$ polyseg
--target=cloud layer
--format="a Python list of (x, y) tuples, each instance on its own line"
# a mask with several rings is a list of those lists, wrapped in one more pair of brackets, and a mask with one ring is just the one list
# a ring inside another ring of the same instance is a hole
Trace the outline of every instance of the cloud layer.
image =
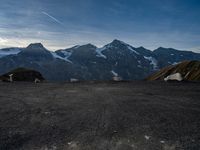
[(199, 8), (200, 4), (197, 0), (165, 0), (161, 2), (160, 0), (153, 0), (149, 1), (143, 0), (85, 0), (84, 1), (80, 0), (34, 0), (21, 0), (17, 1), (9, 0), (1, 0), (0, 11), (0, 47), (17, 46), (25, 46), (30, 43), (35, 42), (42, 42), (49, 48), (53, 50), (78, 44), (92, 43), (98, 46), (101, 46), (116, 38), (123, 40), (135, 46), (144, 46), (150, 49), (154, 49), (160, 46), (177, 48), (182, 49), (187, 49), (196, 48), (200, 47), (200, 20), (199, 18), (200, 12)]

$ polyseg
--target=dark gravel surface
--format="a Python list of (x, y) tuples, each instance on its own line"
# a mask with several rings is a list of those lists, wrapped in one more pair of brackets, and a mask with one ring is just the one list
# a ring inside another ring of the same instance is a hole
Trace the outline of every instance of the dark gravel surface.
[(111, 82), (105, 82), (61, 83), (42, 83), (38, 84), (28, 83), (0, 83), (0, 150), (200, 150), (200, 83), (175, 83), (153, 82), (133, 81), (135, 82), (121, 82), (117, 83)]

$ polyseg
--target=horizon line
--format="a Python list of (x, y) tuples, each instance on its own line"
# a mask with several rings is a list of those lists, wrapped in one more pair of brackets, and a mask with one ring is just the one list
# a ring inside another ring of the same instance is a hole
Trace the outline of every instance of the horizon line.
[(25, 46), (9, 46), (1, 47), (0, 45), (0, 51), (1, 49), (14, 48), (25, 48), (29, 46), (31, 44), (37, 44), (39, 43), (43, 45), (46, 49), (50, 51), (54, 51), (68, 49), (72, 48), (76, 46), (82, 46), (90, 44), (98, 48), (102, 48), (107, 45), (111, 43), (115, 40), (119, 41), (123, 43), (133, 47), (136, 48), (143, 48), (148, 50), (153, 51), (159, 48), (172, 49), (178, 50), (181, 51), (190, 51), (196, 53), (200, 53), (200, 52), (196, 52), (195, 50), (190, 50), (193, 48), (185, 49), (181, 49), (177, 48), (169, 47), (158, 46), (158, 47), (154, 49), (150, 49), (143, 46), (138, 46), (136, 47), (132, 46), (132, 44), (127, 43), (121, 40), (115, 39), (110, 42), (106, 44), (100, 46), (96, 46), (96, 45), (89, 42), (84, 44), (69, 44), (71, 45), (64, 47), (66, 48), (60, 48), (54, 49), (54, 50), (50, 48), (49, 50), (48, 46), (44, 46), (46, 45), (42, 43), (44, 42), (31, 42)]

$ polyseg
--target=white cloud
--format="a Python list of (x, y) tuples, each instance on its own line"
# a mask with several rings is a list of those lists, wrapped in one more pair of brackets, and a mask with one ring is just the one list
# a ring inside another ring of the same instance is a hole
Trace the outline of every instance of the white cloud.
[(1, 37), (0, 38), (0, 45), (5, 45), (8, 41), (8, 40)]
[(200, 46), (198, 46), (196, 47), (191, 48), (188, 50), (193, 51), (199, 53), (200, 53)]
[(53, 51), (59, 49), (68, 48), (75, 45), (80, 45), (84, 44), (91, 43), (99, 47), (100, 47), (110, 42), (114, 39), (118, 39), (130, 44), (135, 47), (143, 46), (146, 48), (153, 50), (161, 46), (164, 47), (170, 47), (182, 50), (191, 50), (196, 52), (200, 52), (198, 43), (199, 35), (194, 35), (187, 33), (180, 33), (176, 32), (168, 33), (162, 33), (162, 34), (150, 32), (142, 33), (137, 33), (123, 32), (119, 31), (111, 32), (102, 30), (92, 29), (94, 28), (88, 29), (83, 28), (79, 29), (72, 29), (67, 32), (57, 31), (59, 32), (49, 31), (45, 31), (41, 29), (33, 29), (25, 28), (20, 30), (16, 29), (0, 28), (0, 48), (13, 46), (16, 47), (25, 47), (31, 43), (40, 42), (44, 44), (47, 48)]

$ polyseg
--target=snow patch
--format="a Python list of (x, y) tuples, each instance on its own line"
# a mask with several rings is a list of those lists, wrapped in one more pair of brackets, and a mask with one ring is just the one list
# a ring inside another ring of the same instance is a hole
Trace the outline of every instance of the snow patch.
[(80, 46), (81, 45), (77, 45), (72, 48), (77, 49), (80, 47)]
[(95, 56), (100, 57), (101, 57), (105, 59), (108, 58), (106, 56), (102, 54), (102, 51), (106, 49), (106, 47), (102, 47), (104, 48), (97, 48), (96, 51), (97, 55)]
[(114, 76), (118, 76), (118, 72), (117, 74), (113, 69), (111, 72)]
[(55, 53), (56, 52), (51, 52), (51, 53), (55, 59), (56, 58), (61, 59), (68, 62), (72, 63), (68, 58), (70, 57), (72, 53), (71, 52), (61, 51), (64, 55), (66, 57), (62, 57)]
[(66, 59), (67, 58), (68, 59), (72, 54), (72, 52), (70, 52), (63, 50), (64, 51), (60, 51), (63, 53)]
[(173, 62), (172, 65), (176, 65), (180, 62)]
[(115, 47), (111, 44), (109, 44), (103, 47), (105, 49), (107, 48), (111, 48)]
[(80, 148), (77, 143), (77, 142), (72, 141), (67, 143), (69, 147), (69, 149), (80, 149)]
[(70, 82), (75, 83), (73, 82), (78, 82), (79, 80), (80, 79), (72, 78), (71, 77)]
[(131, 46), (127, 45), (128, 49), (132, 51), (138, 55), (140, 55), (138, 52), (134, 50)]
[(150, 56), (149, 57), (145, 56), (144, 57), (145, 59), (151, 62), (150, 63), (152, 66), (153, 64), (153, 69), (155, 70), (159, 69), (158, 68), (157, 62), (158, 63), (156, 59)]
[(164, 144), (166, 142), (164, 141), (160, 141), (160, 143)]
[(182, 81), (183, 79), (182, 75), (179, 73), (174, 73), (176, 74), (172, 74), (170, 75), (165, 78), (164, 77), (164, 81), (174, 80), (178, 81)]
[(150, 138), (150, 136), (146, 135), (143, 137), (147, 140), (151, 139)]

